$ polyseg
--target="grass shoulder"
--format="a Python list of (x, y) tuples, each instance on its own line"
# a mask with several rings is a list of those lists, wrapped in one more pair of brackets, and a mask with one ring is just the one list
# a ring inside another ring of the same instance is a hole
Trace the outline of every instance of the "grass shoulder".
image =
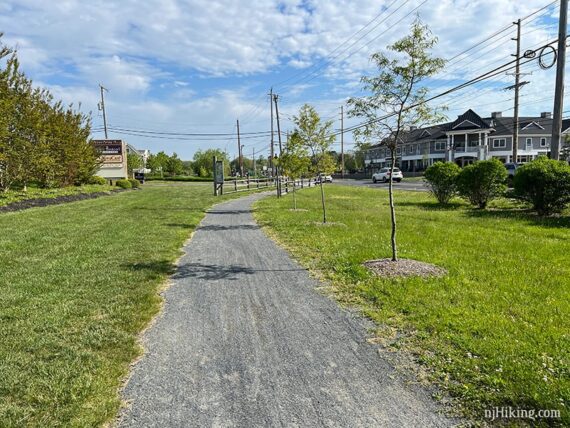
[(314, 224), (320, 217), (320, 199), (315, 189), (308, 189), (298, 193), (298, 207), (308, 211), (290, 211), (290, 198), (268, 198), (257, 202), (256, 217), (301, 263), (331, 284), (333, 294), (341, 303), (355, 306), (377, 323), (379, 339), (389, 348), (404, 349), (414, 354), (415, 358), (430, 374), (430, 379), (458, 399), (469, 417), (483, 420), (484, 410), (496, 406), (510, 406), (533, 409), (561, 409), (564, 423), (570, 423), (567, 409), (570, 404), (570, 268), (565, 257), (570, 250), (570, 219), (567, 215), (555, 218), (541, 218), (529, 212), (526, 206), (503, 200), (496, 201), (487, 211), (475, 210), (458, 200), (446, 207), (437, 206), (428, 194), (413, 192), (396, 192), (400, 256), (434, 264), (449, 271), (443, 278), (418, 278), (388, 279), (373, 275), (361, 263), (390, 256), (388, 193), (372, 189), (329, 185), (326, 190), (328, 218), (347, 227), (319, 227)]
[(60, 188), (47, 188), (29, 187), (26, 191), (20, 190), (9, 190), (5, 192), (0, 192), (0, 207), (3, 206), (22, 201), (34, 199), (52, 199), (60, 197), (81, 194), (88, 194), (102, 192), (107, 192), (116, 189), (112, 186), (108, 185), (92, 185), (72, 186)]
[(102, 198), (16, 212), (0, 214), (0, 289), (0, 318), (2, 322), (2, 339), (0, 343), (0, 418), (2, 426), (99, 426), (114, 419), (120, 405), (119, 389), (131, 363), (140, 355), (139, 334), (161, 308), (159, 291), (174, 268), (174, 262), (180, 255), (180, 249), (212, 204), (235, 196), (213, 197), (211, 186), (184, 183), (148, 184), (140, 191), (125, 192), (111, 198)]

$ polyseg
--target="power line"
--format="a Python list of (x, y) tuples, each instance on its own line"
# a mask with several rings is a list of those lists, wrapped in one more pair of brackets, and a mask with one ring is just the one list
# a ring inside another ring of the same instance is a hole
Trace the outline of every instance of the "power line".
[[(403, 110), (406, 111), (426, 103), (442, 97), (448, 94), (452, 93), (479, 82), (503, 73), (515, 67), (505, 68), (513, 64), (517, 60), (513, 60), (506, 63), (475, 78), (454, 87), (437, 95), (431, 97), (427, 99), (409, 106)], [(345, 130), (346, 133), (378, 122), (387, 119), (396, 115), (396, 113), (390, 113), (383, 116), (351, 127)], [(558, 42), (555, 40), (540, 47), (534, 51), (535, 53), (539, 51), (544, 47), (551, 45), (553, 43)], [(534, 57), (525, 62), (526, 63), (534, 60)], [(329, 136), (338, 135), (338, 131), (337, 133), (330, 134)]]

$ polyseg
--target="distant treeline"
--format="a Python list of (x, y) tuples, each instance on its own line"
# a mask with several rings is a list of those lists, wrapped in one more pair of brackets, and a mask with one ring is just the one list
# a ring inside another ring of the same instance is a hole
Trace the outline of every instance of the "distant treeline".
[(89, 141), (90, 129), (90, 117), (74, 109), (72, 105), (65, 107), (61, 101), (54, 101), (53, 96), (48, 90), (34, 87), (32, 82), (20, 69), (16, 52), (2, 44), (0, 32), (0, 187), (4, 192), (16, 185), (25, 189), (31, 182), (43, 187), (58, 187), (89, 182), (98, 166), (98, 154)]

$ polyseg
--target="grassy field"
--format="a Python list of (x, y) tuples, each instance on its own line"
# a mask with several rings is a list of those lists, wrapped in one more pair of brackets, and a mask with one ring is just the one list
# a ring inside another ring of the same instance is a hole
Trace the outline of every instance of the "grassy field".
[(227, 198), (213, 198), (211, 184), (149, 183), (142, 190), (122, 193), (109, 197), (0, 215), (0, 407), (0, 427), (39, 426), (99, 426), (114, 417), (120, 405), (119, 389), (131, 363), (141, 352), (136, 336), (160, 309), (161, 300), (157, 292), (172, 268), (172, 263), (180, 254), (180, 248), (204, 215), (204, 210), (213, 203)]
[(458, 399), (456, 403), (468, 416), (483, 420), (485, 410), (495, 406), (511, 406), (526, 409), (561, 409), (564, 420), (546, 422), (569, 424), (570, 382), (570, 217), (541, 219), (508, 202), (500, 201), (487, 211), (474, 210), (459, 202), (448, 208), (439, 208), (428, 194), (415, 192), (397, 192), (396, 197), (398, 215), (400, 256), (432, 263), (447, 269), (448, 276), (438, 279), (382, 279), (371, 274), (360, 264), (366, 260), (390, 257), (388, 193), (375, 189), (334, 186), (326, 186), (330, 225), (322, 226), (318, 188), (298, 192), (298, 207), (308, 211), (291, 211), (291, 197), (265, 199), (257, 203), (257, 217), (302, 263), (318, 275), (330, 281), (333, 293), (343, 303), (356, 306), (378, 323), (378, 339), (392, 349), (404, 349), (414, 354), (431, 379)]
[(86, 193), (105, 192), (117, 188), (109, 185), (85, 185), (81, 186), (73, 186), (62, 188), (43, 189), (30, 186), (26, 192), (19, 190), (10, 190), (6, 192), (0, 192), (0, 207), (16, 202), (31, 199), (37, 199), (41, 198), (50, 199), (62, 196), (77, 195), (75, 194)]

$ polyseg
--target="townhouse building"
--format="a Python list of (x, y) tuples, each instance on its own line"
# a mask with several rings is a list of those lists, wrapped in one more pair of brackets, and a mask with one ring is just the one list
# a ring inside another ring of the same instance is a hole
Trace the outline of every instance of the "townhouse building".
[[(413, 128), (405, 132), (397, 147), (396, 165), (406, 172), (421, 172), (437, 161), (455, 162), (460, 166), (465, 166), (477, 160), (496, 158), (505, 163), (512, 162), (514, 117), (504, 117), (501, 112), (493, 112), (489, 118), (483, 118), (470, 109), (453, 121), (423, 128)], [(519, 133), (517, 162), (522, 163), (530, 161), (541, 155), (545, 155), (549, 152), (552, 127), (552, 118), (550, 112), (544, 112), (535, 117), (519, 117)], [(380, 169), (391, 165), (390, 151), (384, 144), (380, 143), (371, 147), (365, 154), (365, 165), (367, 172), (373, 173)], [(562, 130), (565, 136), (570, 126), (570, 120), (564, 120)]]

